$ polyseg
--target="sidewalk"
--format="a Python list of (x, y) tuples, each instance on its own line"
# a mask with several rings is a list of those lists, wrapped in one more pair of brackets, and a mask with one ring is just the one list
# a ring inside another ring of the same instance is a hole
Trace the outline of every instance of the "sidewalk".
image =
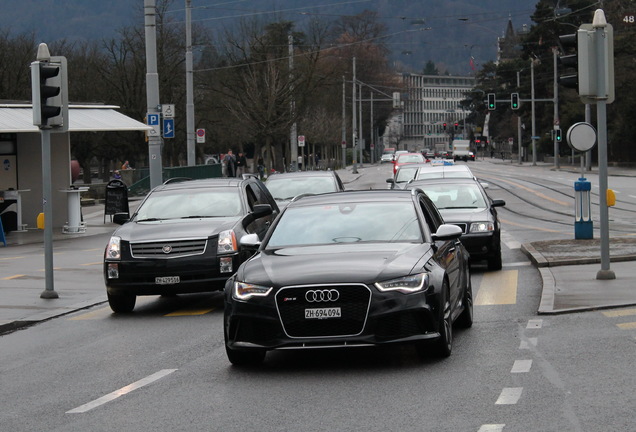
[[(632, 305), (636, 305), (636, 268), (632, 261), (636, 260), (636, 238), (611, 239), (610, 247), (611, 269), (615, 272), (616, 280), (597, 280), (596, 275), (600, 268), (600, 248), (598, 239), (588, 240), (563, 239), (550, 241), (534, 242), (522, 245), (522, 250), (539, 270), (543, 281), (543, 290), (538, 314), (556, 314)], [(106, 295), (101, 278), (81, 286), (56, 288), (60, 295), (59, 299), (40, 299), (39, 295), (44, 288), (43, 283), (37, 282), (38, 288), (19, 289), (13, 286), (10, 279), (4, 279), (0, 275), (0, 335), (27, 326), (106, 302)], [(81, 208), (87, 227), (84, 234), (64, 234), (56, 232), (53, 236), (54, 242), (71, 242), (77, 238), (111, 233), (116, 227), (107, 215), (105, 224), (103, 204)], [(35, 229), (20, 233), (12, 231), (7, 237), (7, 247), (0, 245), (0, 263), (4, 258), (9, 260), (25, 245), (43, 243), (43, 231)], [(346, 186), (365, 175), (365, 170), (376, 165), (366, 164), (354, 174), (351, 168), (336, 170)], [(621, 169), (621, 174), (610, 175), (636, 175), (636, 171)], [(526, 163), (527, 169), (549, 169), (548, 164), (532, 167)]]

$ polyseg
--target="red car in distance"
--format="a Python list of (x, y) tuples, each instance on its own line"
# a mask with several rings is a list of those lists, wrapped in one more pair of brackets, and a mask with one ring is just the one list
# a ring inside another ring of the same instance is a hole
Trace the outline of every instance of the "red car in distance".
[(412, 163), (425, 163), (426, 161), (424, 157), (421, 153), (403, 153), (399, 154), (393, 162), (394, 166), (393, 167), (393, 174), (395, 175), (399, 166)]

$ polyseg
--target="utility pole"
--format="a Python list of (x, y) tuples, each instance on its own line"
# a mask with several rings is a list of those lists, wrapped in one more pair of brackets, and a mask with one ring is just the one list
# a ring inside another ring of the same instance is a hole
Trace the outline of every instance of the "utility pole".
[[(518, 164), (521, 165), (522, 163), (522, 140), (521, 115), (517, 113), (517, 123), (518, 145)], [(520, 87), (520, 71), (517, 71), (517, 89), (521, 88)]]
[(358, 100), (359, 118), (359, 128), (358, 132), (359, 138), (358, 142), (360, 167), (363, 168), (363, 150), (365, 146), (363, 138), (362, 119), (363, 115), (362, 114), (362, 84), (359, 84), (359, 96)]
[[(554, 79), (553, 90), (554, 97), (554, 101), (553, 108), (554, 106), (553, 117), (554, 123), (553, 129), (560, 128), (558, 110), (558, 83), (557, 60), (557, 50), (556, 46), (553, 50)], [(554, 156), (554, 165), (555, 169), (560, 169), (560, 162), (559, 157), (560, 153), (559, 148), (559, 142), (557, 139), (556, 129), (553, 134)]]
[[(147, 113), (159, 116), (160, 112), (159, 82), (157, 68), (156, 43), (156, 9), (155, 0), (144, 0), (145, 31), (146, 49), (146, 65), (147, 69), (146, 78), (147, 106)], [(150, 187), (153, 188), (162, 184), (162, 141), (161, 134), (148, 134), (149, 157)]]
[(373, 111), (373, 92), (371, 92), (370, 95), (370, 152), (371, 159), (370, 161), (372, 165), (374, 162), (375, 144), (374, 144)]
[(346, 89), (346, 82), (343, 74), (342, 80), (343, 78), (342, 89), (342, 138), (341, 144), (342, 156), (342, 169), (346, 169), (346, 99), (345, 95)]
[[(294, 76), (293, 72), (294, 64), (294, 56), (293, 35), (290, 33), (288, 37), (289, 74), (290, 85), (292, 92), (292, 98), (290, 104), (290, 113), (293, 119), (295, 116), (295, 100), (293, 94), (293, 84)], [(297, 129), (297, 124), (294, 120), (290, 129), (290, 154), (291, 162), (290, 160), (291, 171), (298, 171), (298, 152)]]
[(536, 133), (535, 110), (535, 97), (534, 74), (534, 65), (535, 59), (531, 59), (531, 114), (532, 120), (531, 118), (532, 138), (531, 136), (532, 144), (532, 165), (536, 167)]
[(187, 165), (192, 166), (196, 165), (196, 152), (195, 129), (194, 109), (193, 90), (193, 59), (192, 48), (191, 25), (191, 11), (192, 9), (191, 0), (186, 0), (185, 8), (186, 14), (186, 51), (185, 55), (186, 65), (186, 113), (187, 129), (186, 133), (187, 153)]
[(352, 145), (352, 150), (353, 164), (352, 173), (358, 174), (357, 167), (357, 143), (358, 135), (357, 122), (357, 118), (356, 111), (357, 113), (356, 98), (356, 59), (357, 58), (353, 57), (353, 69), (352, 92), (352, 138), (353, 136)]

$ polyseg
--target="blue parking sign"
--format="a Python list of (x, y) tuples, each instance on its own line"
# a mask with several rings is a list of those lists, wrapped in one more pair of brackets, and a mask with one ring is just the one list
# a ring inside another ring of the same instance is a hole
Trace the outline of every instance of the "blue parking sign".
[(167, 118), (163, 120), (163, 138), (174, 138), (174, 119), (172, 118)]
[(158, 126), (159, 124), (159, 114), (155, 114), (147, 113), (146, 119), (147, 117), (147, 124), (150, 126)]

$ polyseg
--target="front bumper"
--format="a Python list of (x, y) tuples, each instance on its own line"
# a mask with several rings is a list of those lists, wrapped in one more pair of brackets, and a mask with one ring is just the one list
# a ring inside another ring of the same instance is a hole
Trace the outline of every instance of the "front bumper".
[[(159, 295), (204, 292), (222, 290), (228, 278), (230, 278), (234, 272), (220, 273), (220, 258), (215, 256), (201, 255), (172, 259), (130, 259), (118, 261), (105, 261), (103, 271), (107, 292), (112, 295)], [(174, 277), (179, 276), (179, 283), (163, 285), (156, 282), (156, 277)], [(115, 262), (118, 266), (119, 278), (108, 278), (108, 265)], [(237, 269), (241, 262), (238, 254), (231, 256), (233, 272)]]
[(294, 306), (296, 317), (292, 320), (287, 313), (282, 312), (272, 293), (265, 299), (251, 299), (247, 301), (239, 301), (230, 298), (230, 294), (226, 292), (225, 325), (227, 348), (238, 350), (261, 349), (269, 350), (323, 348), (377, 345), (392, 343), (410, 342), (438, 338), (438, 296), (422, 292), (409, 294), (394, 292), (382, 293), (371, 287), (365, 287), (370, 293), (369, 304), (350, 307), (337, 301), (329, 305), (342, 308), (342, 318), (304, 319), (304, 309), (316, 307), (300, 298)]
[(460, 239), (463, 245), (464, 245), (472, 259), (485, 259), (494, 254), (498, 253), (500, 249), (500, 235), (496, 232), (488, 232), (484, 233), (463, 234)]

